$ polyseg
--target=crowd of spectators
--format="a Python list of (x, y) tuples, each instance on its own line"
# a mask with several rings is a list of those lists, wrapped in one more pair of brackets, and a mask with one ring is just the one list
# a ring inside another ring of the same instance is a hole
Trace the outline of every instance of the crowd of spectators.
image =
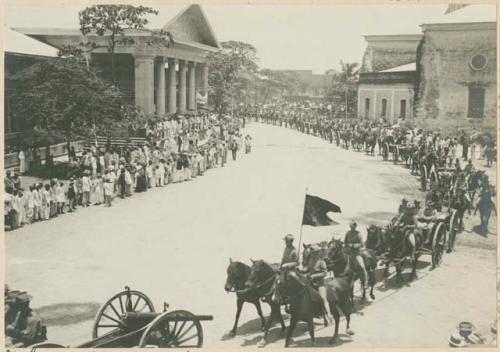
[(111, 140), (104, 146), (91, 146), (78, 155), (74, 148), (70, 149), (68, 155), (70, 163), (76, 171), (66, 180), (54, 178), (45, 182), (37, 182), (23, 189), (20, 174), (7, 171), (4, 181), (5, 185), (5, 229), (13, 229), (39, 221), (48, 220), (69, 212), (74, 212), (80, 207), (104, 205), (110, 207), (116, 197), (123, 198), (131, 197), (135, 193), (145, 192), (174, 183), (189, 181), (204, 174), (207, 170), (218, 167), (224, 167), (228, 161), (228, 154), (231, 150), (231, 159), (236, 160), (239, 151), (251, 152), (251, 137), (242, 133), (245, 121), (241, 119), (224, 118), (219, 120), (214, 114), (188, 118), (182, 117), (158, 122), (149, 126), (146, 132), (146, 142), (140, 145), (113, 145)]

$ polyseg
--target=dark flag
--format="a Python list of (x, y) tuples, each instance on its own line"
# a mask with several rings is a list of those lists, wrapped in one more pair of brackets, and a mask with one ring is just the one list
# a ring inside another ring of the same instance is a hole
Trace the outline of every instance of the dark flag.
[(462, 8), (469, 6), (469, 4), (449, 4), (445, 12), (445, 15), (456, 11)]
[(326, 226), (331, 225), (336, 223), (326, 215), (329, 212), (333, 212), (340, 213), (341, 211), (340, 207), (326, 200), (319, 197), (306, 194), (302, 225), (319, 226)]

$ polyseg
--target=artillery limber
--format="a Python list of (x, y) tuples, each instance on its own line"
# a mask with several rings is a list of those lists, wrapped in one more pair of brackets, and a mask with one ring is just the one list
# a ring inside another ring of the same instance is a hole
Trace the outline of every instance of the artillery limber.
[[(95, 318), (92, 331), (92, 340), (75, 347), (79, 348), (104, 348), (145, 347), (168, 348), (198, 348), (203, 346), (203, 331), (200, 321), (214, 320), (212, 315), (195, 315), (188, 311), (182, 310), (168, 311), (168, 304), (164, 303), (163, 312), (156, 312), (150, 299), (142, 292), (131, 290), (125, 286), (125, 290), (115, 295), (100, 307)], [(65, 346), (48, 342), (43, 342), (29, 347), (36, 348), (60, 348)]]

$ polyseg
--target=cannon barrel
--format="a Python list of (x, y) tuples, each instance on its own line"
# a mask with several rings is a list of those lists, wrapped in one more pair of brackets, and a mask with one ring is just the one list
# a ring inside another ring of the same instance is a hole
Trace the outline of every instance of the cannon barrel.
[[(122, 320), (125, 325), (131, 322), (147, 322), (147, 323), (151, 321), (159, 315), (162, 314), (157, 312), (127, 312), (122, 316)], [(172, 321), (190, 321), (194, 319), (188, 316), (178, 315), (180, 316), (173, 315), (171, 318)], [(195, 315), (196, 319), (200, 321), (209, 321), (213, 320), (213, 315)]]

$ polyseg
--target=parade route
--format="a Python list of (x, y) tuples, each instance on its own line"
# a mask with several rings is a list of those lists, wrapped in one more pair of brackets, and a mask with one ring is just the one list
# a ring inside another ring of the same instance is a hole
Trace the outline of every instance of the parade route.
[[(148, 295), (159, 311), (167, 301), (171, 310), (184, 309), (197, 314), (212, 314), (215, 320), (203, 323), (205, 339), (204, 347), (256, 347), (262, 335), (254, 306), (244, 305), (238, 335), (231, 339), (226, 334), (232, 327), (236, 306), (234, 293), (225, 293), (224, 286), (229, 258), (250, 264), (250, 258), (278, 262), (283, 252), (283, 236), (292, 232), (298, 240), (305, 192), (327, 199), (341, 207), (343, 213), (331, 215), (338, 225), (314, 228), (305, 225), (302, 242), (309, 243), (330, 239), (334, 235), (342, 239), (351, 219), (355, 219), (364, 237), (369, 224), (384, 225), (396, 214), (401, 198), (422, 199), (418, 179), (402, 166), (382, 161), (381, 157), (342, 149), (319, 138), (288, 129), (251, 122), (243, 132), (253, 137), (253, 149), (251, 154), (238, 154), (238, 160), (212, 170), (194, 180), (134, 195), (130, 199), (116, 201), (110, 209), (94, 206), (45, 222), (37, 223), (6, 234), (6, 281), (11, 288), (28, 291), (33, 297), (31, 305), (47, 320), (49, 341), (73, 346), (90, 339), (93, 317), (99, 306), (127, 285)], [(496, 318), (496, 235), (480, 236), (467, 231), (458, 236), (456, 252), (444, 255), (442, 266), (433, 271), (424, 263), (431, 261), (427, 255), (423, 257), (417, 281), (401, 286), (379, 282), (375, 291), (376, 298), (352, 316), (351, 325), (356, 334), (351, 338), (342, 335), (337, 347), (445, 347), (449, 336), (460, 321), (471, 321), (485, 336), (489, 336), (489, 326)], [(317, 346), (326, 346), (334, 328), (317, 325)], [(309, 336), (304, 325), (298, 324), (293, 345), (309, 346)], [(277, 324), (271, 331), (269, 347), (284, 347)], [(468, 229), (480, 222), (477, 216), (465, 221)], [(494, 216), (490, 223), (490, 231), (496, 232)], [(345, 324), (342, 319), (340, 333), (344, 332)], [(268, 315), (269, 309), (265, 305), (263, 314)]]

